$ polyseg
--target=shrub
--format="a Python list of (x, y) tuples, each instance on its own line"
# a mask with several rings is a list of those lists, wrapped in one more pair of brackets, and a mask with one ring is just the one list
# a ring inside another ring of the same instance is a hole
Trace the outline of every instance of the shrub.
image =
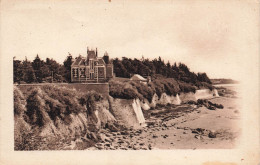
[(183, 82), (179, 82), (179, 85), (181, 92), (187, 93), (190, 92), (196, 93), (195, 92), (197, 88), (194, 86), (190, 84)]
[(153, 81), (153, 82), (155, 89), (156, 93), (160, 98), (162, 94), (165, 90), (164, 85), (164, 83), (163, 85), (162, 80), (155, 79), (157, 80)]
[(27, 101), (27, 113), (26, 113), (29, 118), (30, 123), (35, 125), (42, 126), (48, 121), (45, 120), (49, 120), (49, 116), (52, 120), (54, 120), (58, 117), (64, 120), (69, 121), (67, 124), (71, 123), (70, 122), (67, 117), (69, 114), (73, 113), (77, 114), (77, 113), (85, 111), (85, 108), (81, 105), (80, 105), (79, 101), (81, 94), (72, 89), (68, 89), (64, 87), (59, 87), (52, 85), (48, 85), (40, 87), (39, 87), (32, 89), (31, 94), (28, 96)]
[(22, 93), (15, 85), (13, 90), (14, 100), (14, 114), (19, 116), (23, 115), (26, 110), (25, 105), (26, 107), (26, 101), (23, 94)]
[(48, 105), (48, 109), (51, 111), (59, 111), (64, 114), (77, 113), (81, 112), (85, 109), (80, 105), (79, 100), (82, 94), (78, 92), (75, 90), (69, 89), (65, 87), (60, 87), (53, 85), (46, 85), (42, 87), (43, 90), (46, 94), (46, 102)]
[(117, 81), (111, 81), (109, 82), (110, 92), (109, 91), (110, 96), (111, 96), (115, 98), (128, 99), (133, 99), (137, 98), (141, 99), (143, 98), (142, 95), (140, 95), (136, 89), (134, 89), (132, 85), (128, 83), (124, 83)]
[(138, 93), (148, 100), (149, 101), (151, 102), (152, 98), (155, 93), (155, 90), (151, 88), (151, 87), (146, 84), (139, 82), (135, 82), (133, 81), (129, 83), (134, 87), (132, 88), (135, 88), (138, 92)]
[(177, 93), (181, 91), (180, 90), (178, 82), (172, 78), (168, 78), (166, 79), (156, 79), (152, 82), (154, 85), (155, 90), (157, 95), (160, 97), (161, 97), (161, 94), (165, 92), (165, 93), (169, 95), (174, 95), (175, 97)]
[(47, 119), (45, 111), (46, 111), (46, 106), (44, 98), (43, 94), (44, 95), (43, 91), (39, 88), (35, 88), (32, 92), (30, 96), (27, 99), (27, 103), (26, 108), (27, 106), (27, 111), (26, 113), (29, 118), (30, 121), (29, 122), (33, 125), (42, 127), (40, 126), (43, 126), (47, 121), (48, 123)]
[(166, 94), (171, 95), (172, 95), (176, 96), (179, 91), (180, 93), (180, 90), (178, 82), (172, 78), (167, 78), (169, 79), (165, 79), (164, 86), (165, 86), (165, 90)]

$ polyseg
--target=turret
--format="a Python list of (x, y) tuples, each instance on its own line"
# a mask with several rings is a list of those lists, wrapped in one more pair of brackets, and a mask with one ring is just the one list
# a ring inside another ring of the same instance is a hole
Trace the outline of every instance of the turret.
[(103, 57), (103, 59), (107, 65), (109, 62), (109, 57), (107, 52), (106, 51)]

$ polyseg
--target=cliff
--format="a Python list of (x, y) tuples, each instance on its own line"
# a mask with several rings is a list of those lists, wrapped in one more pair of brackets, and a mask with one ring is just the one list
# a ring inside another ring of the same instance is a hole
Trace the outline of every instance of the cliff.
[(78, 149), (85, 143), (85, 147), (89, 147), (98, 141), (102, 139), (99, 132), (103, 129), (108, 129), (112, 131), (119, 131), (122, 129), (129, 128), (138, 129), (145, 126), (145, 120), (143, 112), (155, 107), (159, 104), (162, 105), (173, 104), (178, 105), (189, 100), (195, 100), (203, 98), (209, 98), (218, 95), (216, 90), (211, 91), (206, 89), (202, 90), (198, 90), (194, 93), (181, 93), (174, 96), (170, 96), (163, 92), (159, 98), (157, 94), (154, 94), (150, 102), (144, 98), (141, 101), (139, 98), (129, 99), (122, 99), (110, 97), (105, 97), (95, 92), (82, 93), (78, 91), (55, 85), (48, 85), (27, 89), (23, 92), (15, 86), (14, 87), (15, 141), (15, 150), (22, 150), (69, 149)]

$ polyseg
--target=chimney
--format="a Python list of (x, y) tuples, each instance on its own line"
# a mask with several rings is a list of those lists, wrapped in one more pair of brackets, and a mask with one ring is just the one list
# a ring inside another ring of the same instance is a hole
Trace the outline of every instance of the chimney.
[(96, 58), (98, 55), (98, 51), (96, 47)]

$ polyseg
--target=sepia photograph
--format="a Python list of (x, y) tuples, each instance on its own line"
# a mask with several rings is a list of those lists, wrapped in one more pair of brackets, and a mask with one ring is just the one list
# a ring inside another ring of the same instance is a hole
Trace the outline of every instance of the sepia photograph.
[[(12, 1), (1, 1), (1, 52), (0, 56), (1, 62), (1, 153), (5, 153), (0, 159), (5, 164), (82, 164), (93, 161), (94, 164), (148, 164), (152, 162), (158, 164), (170, 164), (174, 158), (176, 164), (201, 164), (205, 165), (226, 164), (259, 164), (259, 29), (259, 1), (238, 1), (234, 0), (220, 1), (200, 0), (196, 1), (156, 0), (131, 1), (127, 0), (87, 1), (71, 1), (16, 0)], [(71, 163), (65, 163), (67, 158)], [(62, 160), (55, 161), (55, 157)], [(64, 152), (64, 158), (60, 157)]]

